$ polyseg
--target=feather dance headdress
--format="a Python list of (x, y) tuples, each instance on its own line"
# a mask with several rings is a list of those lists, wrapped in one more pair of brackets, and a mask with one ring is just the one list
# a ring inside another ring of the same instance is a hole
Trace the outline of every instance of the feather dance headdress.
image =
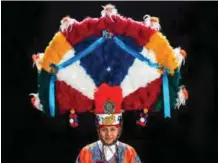
[(155, 111), (163, 109), (165, 117), (170, 117), (171, 109), (177, 108), (182, 104), (184, 105), (188, 95), (184, 87), (180, 85), (180, 69), (182, 62), (186, 56), (185, 51), (180, 48), (173, 49), (166, 38), (160, 31), (160, 26), (158, 18), (146, 15), (143, 21), (138, 21), (119, 15), (116, 8), (112, 5), (104, 6), (101, 18), (86, 18), (80, 22), (66, 16), (61, 22), (60, 31), (56, 33), (43, 53), (38, 56), (35, 53), (33, 59), (37, 66), (39, 75), (38, 79), (39, 85), (37, 94), (32, 94), (32, 102), (35, 107), (52, 116), (69, 112), (70, 123), (72, 127), (78, 127), (77, 112), (82, 112), (91, 111), (99, 117), (99, 124), (118, 124), (123, 111), (136, 110), (141, 110), (137, 124), (145, 126), (147, 121), (146, 117), (150, 111)]

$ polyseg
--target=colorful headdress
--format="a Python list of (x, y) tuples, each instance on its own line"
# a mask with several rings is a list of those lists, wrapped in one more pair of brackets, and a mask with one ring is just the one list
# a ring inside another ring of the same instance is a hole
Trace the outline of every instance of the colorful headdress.
[(95, 98), (95, 107), (94, 112), (96, 116), (98, 125), (117, 125), (121, 124), (122, 116), (122, 104), (123, 100), (122, 95), (122, 89), (118, 86), (116, 86), (112, 87), (105, 83), (103, 83), (98, 89), (95, 93), (94, 100)]
[(99, 124), (117, 124), (122, 117), (120, 116), (123, 111), (137, 110), (141, 110), (137, 124), (145, 126), (147, 121), (146, 117), (150, 111), (160, 111), (163, 107), (164, 117), (170, 117), (171, 109), (177, 108), (185, 104), (188, 94), (184, 86), (180, 86), (180, 68), (186, 56), (185, 51), (180, 48), (173, 49), (164, 35), (160, 31), (160, 26), (158, 18), (146, 15), (143, 21), (137, 21), (119, 15), (116, 8), (112, 5), (106, 5), (101, 13), (103, 15), (99, 18), (87, 18), (80, 22), (68, 16), (62, 19), (60, 29), (55, 35), (43, 53), (33, 55), (33, 59), (38, 69), (38, 94), (33, 94), (32, 101), (33, 105), (38, 109), (52, 116), (69, 112), (70, 123), (72, 127), (78, 127), (77, 112), (83, 112), (90, 111), (96, 114), (99, 120)]

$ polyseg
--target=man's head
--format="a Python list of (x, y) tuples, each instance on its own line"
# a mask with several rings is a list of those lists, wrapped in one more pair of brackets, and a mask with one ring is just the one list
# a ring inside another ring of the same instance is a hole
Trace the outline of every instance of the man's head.
[(121, 132), (121, 128), (120, 125), (114, 125), (110, 126), (99, 126), (98, 129), (98, 133), (99, 137), (103, 144), (107, 145), (111, 145), (115, 143), (117, 142), (115, 141), (117, 141), (119, 137)]
[(106, 145), (110, 145), (115, 144), (121, 133), (122, 125), (122, 109), (121, 109), (123, 97), (122, 96), (122, 89), (118, 86), (110, 86), (105, 83), (101, 85), (95, 93), (95, 106), (96, 124), (98, 132), (99, 138), (102, 142), (102, 143)]
[(96, 117), (96, 122), (97, 130), (99, 138), (105, 146), (106, 145), (111, 145), (116, 143), (120, 136), (122, 131), (122, 122), (123, 122), (122, 118), (122, 114), (118, 114), (112, 115), (114, 114), (108, 115), (106, 114), (102, 115), (97, 114)]

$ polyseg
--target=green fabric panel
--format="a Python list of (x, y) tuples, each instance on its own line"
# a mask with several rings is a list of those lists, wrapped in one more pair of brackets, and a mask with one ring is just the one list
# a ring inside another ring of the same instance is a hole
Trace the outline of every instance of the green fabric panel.
[(49, 114), (49, 84), (51, 75), (49, 73), (42, 69), (38, 76), (38, 89), (40, 101), (43, 106), (43, 109), (46, 114)]
[(161, 111), (163, 105), (162, 96), (163, 95), (161, 95), (157, 102), (156, 102), (154, 107), (155, 111)]
[[(50, 74), (46, 71), (42, 69), (38, 76), (38, 89), (40, 101), (43, 106), (44, 113), (48, 115), (50, 115), (49, 108), (49, 90), (50, 80), (51, 74)], [(59, 115), (59, 110), (57, 106), (57, 102), (55, 105), (55, 115)]]
[(180, 70), (178, 69), (177, 69), (174, 76), (168, 76), (169, 78), (169, 85), (170, 97), (171, 107), (173, 110), (176, 104), (177, 94), (179, 90), (180, 78), (181, 78), (180, 74)]
[[(179, 90), (179, 85), (181, 76), (180, 75), (180, 71), (178, 68), (175, 72), (175, 75), (173, 76), (168, 75), (169, 89), (170, 97), (170, 101), (171, 109), (173, 109), (175, 107), (176, 103), (177, 93)], [(159, 98), (155, 104), (154, 105), (154, 109), (155, 111), (159, 111), (163, 109), (163, 93), (161, 90), (161, 94)]]
[[(44, 113), (48, 115), (50, 115), (49, 106), (49, 90), (50, 80), (51, 74), (50, 74), (46, 71), (42, 69), (38, 76), (38, 89), (40, 101), (43, 106)], [(59, 110), (57, 106), (57, 102), (55, 105), (55, 114), (56, 116), (59, 115)]]

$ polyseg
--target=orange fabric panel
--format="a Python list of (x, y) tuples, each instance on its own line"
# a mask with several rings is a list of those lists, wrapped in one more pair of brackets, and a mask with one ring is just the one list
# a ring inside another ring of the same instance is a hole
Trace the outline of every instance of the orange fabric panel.
[(135, 163), (135, 159), (137, 156), (137, 154), (134, 148), (128, 145), (126, 145), (126, 150), (124, 156), (124, 163)]
[(65, 37), (61, 32), (57, 32), (59, 33), (56, 33), (52, 40), (47, 47), (44, 53), (44, 55), (42, 61), (42, 68), (49, 72), (50, 72), (50, 64), (58, 64), (62, 58), (72, 47), (68, 42)]
[(91, 152), (89, 148), (89, 146), (88, 146), (86, 147), (85, 147), (81, 150), (79, 154), (78, 163), (94, 163), (93, 159), (92, 158)]
[(170, 69), (170, 74), (174, 74), (175, 69), (178, 67), (178, 63), (174, 54), (173, 49), (170, 45), (168, 41), (164, 35), (159, 32), (155, 32), (151, 37), (150, 40), (145, 46), (146, 48), (151, 50), (154, 51), (156, 58), (157, 61), (159, 65), (163, 66)]

